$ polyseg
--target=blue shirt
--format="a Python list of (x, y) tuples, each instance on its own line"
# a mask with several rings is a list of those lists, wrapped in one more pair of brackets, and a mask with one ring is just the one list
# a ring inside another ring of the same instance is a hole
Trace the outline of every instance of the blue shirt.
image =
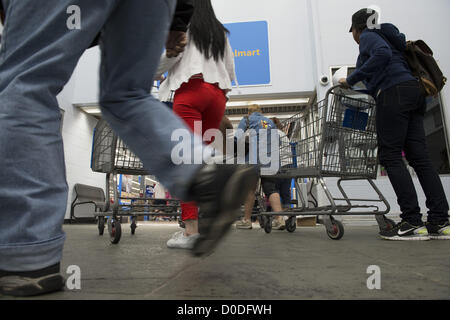
[(250, 140), (251, 142), (249, 155), (250, 157), (250, 161), (255, 160), (260, 164), (259, 150), (260, 144), (264, 142), (260, 141), (260, 130), (267, 130), (267, 157), (271, 157), (271, 139), (272, 129), (277, 130), (277, 128), (273, 121), (259, 113), (260, 112), (255, 112), (248, 117), (248, 122), (245, 116), (241, 121), (238, 127), (238, 131), (240, 129), (245, 132), (251, 129), (255, 130), (255, 133), (250, 135)]

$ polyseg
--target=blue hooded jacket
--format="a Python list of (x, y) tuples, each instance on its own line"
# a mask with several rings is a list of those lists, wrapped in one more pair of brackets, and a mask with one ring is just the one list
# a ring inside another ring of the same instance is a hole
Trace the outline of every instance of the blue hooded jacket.
[(360, 53), (357, 63), (356, 70), (347, 79), (348, 84), (352, 86), (361, 81), (366, 85), (367, 89), (372, 96), (376, 97), (380, 91), (385, 90), (403, 82), (417, 79), (412, 74), (410, 69), (402, 54), (406, 48), (406, 38), (404, 34), (400, 33), (397, 27), (392, 24), (381, 24), (381, 29), (365, 29), (361, 34), (359, 47)]

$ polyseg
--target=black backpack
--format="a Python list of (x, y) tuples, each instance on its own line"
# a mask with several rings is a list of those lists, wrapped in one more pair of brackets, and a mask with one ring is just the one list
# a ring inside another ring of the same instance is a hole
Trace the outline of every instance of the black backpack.
[(429, 46), (422, 40), (416, 41), (408, 41), (406, 49), (403, 54), (414, 76), (418, 78), (420, 82), (425, 95), (428, 96), (435, 96), (442, 90), (446, 83), (447, 79), (443, 74), (436, 61), (433, 56), (433, 52)]

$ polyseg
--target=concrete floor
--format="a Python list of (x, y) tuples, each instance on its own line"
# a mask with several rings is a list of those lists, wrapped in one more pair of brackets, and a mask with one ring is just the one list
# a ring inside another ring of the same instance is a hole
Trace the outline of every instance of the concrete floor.
[[(323, 226), (308, 228), (299, 228), (292, 235), (285, 231), (274, 231), (269, 235), (259, 228), (251, 230), (233, 230), (213, 254), (204, 258), (195, 258), (185, 251), (167, 249), (165, 244), (173, 232), (179, 230), (177, 224), (153, 224), (139, 225), (135, 236), (130, 235), (128, 224), (123, 226), (124, 233), (118, 245), (109, 244), (109, 236), (98, 237), (96, 225), (64, 225), (67, 237), (61, 271), (65, 272), (69, 265), (78, 265), (81, 270), (81, 290), (70, 290), (39, 297), (37, 299), (108, 299), (112, 300), (131, 299), (205, 300), (218, 299), (248, 300), (335, 299), (450, 299), (450, 241), (404, 242), (391, 242), (377, 238), (377, 227), (356, 227), (346, 226), (344, 238), (339, 241), (329, 240)], [(368, 278), (367, 267), (375, 264), (381, 268), (381, 290), (368, 290), (366, 283)]]

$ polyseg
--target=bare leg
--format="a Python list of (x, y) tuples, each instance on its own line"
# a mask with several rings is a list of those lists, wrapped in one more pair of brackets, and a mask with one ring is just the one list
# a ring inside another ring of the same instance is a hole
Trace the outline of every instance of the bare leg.
[(254, 205), (255, 199), (255, 192), (252, 190), (249, 194), (249, 195), (245, 204), (244, 220), (249, 221), (251, 220), (251, 217)]
[(184, 221), (185, 225), (185, 236), (189, 236), (194, 235), (199, 233), (198, 228), (198, 220), (186, 220)]
[[(282, 212), (283, 210), (282, 208), (280, 194), (278, 193), (274, 193), (270, 195), (269, 200), (271, 207), (273, 212)], [(277, 216), (273, 218), (278, 221), (282, 222), (282, 218), (281, 216)]]

